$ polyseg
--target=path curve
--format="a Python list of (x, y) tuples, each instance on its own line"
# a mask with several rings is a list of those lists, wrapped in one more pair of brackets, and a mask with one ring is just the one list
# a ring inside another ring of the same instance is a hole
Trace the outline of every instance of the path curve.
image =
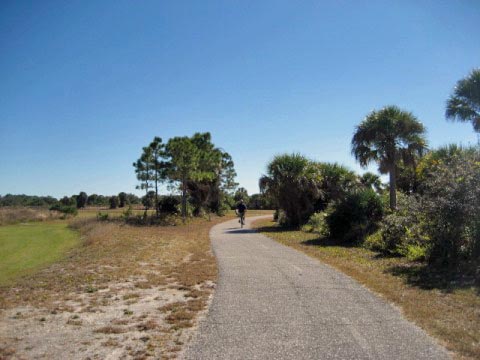
[(236, 220), (227, 221), (212, 228), (210, 233), (213, 249), (219, 265), (219, 278), (216, 292), (207, 317), (200, 323), (198, 334), (184, 354), (184, 359), (350, 359), (449, 359), (447, 352), (416, 326), (404, 319), (399, 311), (349, 277), (295, 250), (282, 245), (250, 229), (248, 224), (261, 217), (247, 218), (247, 227), (240, 230)]

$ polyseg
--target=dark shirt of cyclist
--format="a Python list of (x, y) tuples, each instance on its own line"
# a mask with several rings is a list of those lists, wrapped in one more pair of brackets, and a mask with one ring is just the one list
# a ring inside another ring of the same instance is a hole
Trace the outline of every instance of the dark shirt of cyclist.
[(246, 212), (247, 208), (247, 206), (245, 205), (243, 200), (240, 200), (239, 204), (237, 206), (237, 212), (240, 214), (244, 214)]

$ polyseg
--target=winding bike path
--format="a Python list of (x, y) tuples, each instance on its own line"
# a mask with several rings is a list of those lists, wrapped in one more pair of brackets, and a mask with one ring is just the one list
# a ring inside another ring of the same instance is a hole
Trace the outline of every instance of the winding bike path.
[(237, 220), (228, 221), (213, 227), (210, 234), (213, 248), (219, 267), (219, 278), (217, 288), (207, 316), (200, 324), (197, 335), (184, 354), (184, 359), (340, 359), (449, 359), (447, 352), (419, 328), (405, 319), (398, 310), (346, 275), (304, 254), (280, 244), (250, 229), (248, 224), (261, 217), (247, 218), (247, 227), (241, 230)]

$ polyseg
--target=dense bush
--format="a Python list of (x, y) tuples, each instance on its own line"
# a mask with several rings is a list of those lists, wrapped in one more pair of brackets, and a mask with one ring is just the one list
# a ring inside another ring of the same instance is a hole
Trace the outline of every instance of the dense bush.
[(179, 213), (179, 207), (181, 203), (181, 198), (177, 196), (169, 195), (171, 196), (162, 196), (159, 201), (158, 205), (160, 213), (171, 214), (175, 214)]
[(378, 227), (378, 221), (381, 220), (383, 213), (383, 207), (380, 197), (371, 189), (352, 192), (346, 195), (345, 199), (335, 204), (331, 210), (327, 212), (326, 221), (331, 237), (339, 241), (352, 243), (355, 242), (362, 242), (366, 236), (374, 232)]
[(109, 214), (107, 213), (98, 212), (96, 216), (97, 220), (100, 221), (107, 221), (109, 218)]
[(284, 227), (288, 227), (292, 226), (292, 224), (287, 215), (285, 211), (281, 210), (277, 211), (276, 220), (278, 224)]
[(306, 224), (302, 227), (302, 230), (308, 232), (312, 232), (317, 233), (323, 236), (328, 236), (329, 232), (328, 225), (326, 221), (327, 212), (323, 211), (325, 212), (317, 212), (311, 215), (309, 219)]
[(217, 209), (216, 210), (216, 214), (219, 216), (225, 216), (231, 208), (230, 204), (226, 201), (221, 201), (223, 202), (220, 202)]
[(76, 206), (63, 205), (59, 203), (56, 204), (51, 206), (50, 209), (50, 210), (57, 211), (65, 215), (72, 215), (74, 216), (78, 214), (78, 210), (77, 210)]
[(426, 174), (421, 188), (422, 194), (422, 209), (427, 223), (425, 229), (433, 242), (429, 256), (430, 261), (435, 262), (447, 263), (453, 265), (464, 259), (477, 259), (480, 255), (480, 148), (476, 147), (454, 152), (439, 161), (433, 161)]
[(285, 216), (281, 224), (285, 226), (298, 226), (306, 222), (315, 209), (315, 204), (321, 196), (321, 176), (317, 164), (299, 154), (283, 154), (275, 157), (267, 166), (267, 174), (260, 179), (260, 186), (262, 193), (274, 200), (280, 209), (284, 212)]
[(418, 197), (400, 195), (397, 211), (389, 213), (383, 220), (379, 230), (367, 238), (365, 246), (374, 250), (395, 255), (401, 255), (411, 259), (420, 259), (427, 258), (430, 262), (435, 263), (454, 265), (464, 260), (478, 260), (480, 253), (480, 151), (478, 147), (464, 148), (452, 145), (431, 152), (421, 160), (418, 169), (419, 178)]
[[(397, 210), (386, 215), (382, 220), (378, 230), (367, 237), (364, 246), (370, 249), (387, 254), (405, 256), (412, 260), (419, 260), (425, 257), (427, 249), (430, 245), (429, 237), (425, 232), (425, 222), (419, 201), (413, 195), (407, 196), (399, 192), (398, 197)], [(388, 206), (388, 199), (384, 203), (384, 207)]]

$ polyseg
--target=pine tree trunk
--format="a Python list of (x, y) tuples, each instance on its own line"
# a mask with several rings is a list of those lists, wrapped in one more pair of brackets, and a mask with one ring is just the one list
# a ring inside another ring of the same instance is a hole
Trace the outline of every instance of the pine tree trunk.
[(183, 221), (185, 224), (186, 218), (186, 213), (187, 209), (186, 208), (187, 206), (186, 201), (186, 182), (185, 177), (182, 182), (182, 215)]
[(157, 174), (155, 177), (155, 202), (156, 216), (158, 219), (159, 215), (158, 200), (158, 183)]

